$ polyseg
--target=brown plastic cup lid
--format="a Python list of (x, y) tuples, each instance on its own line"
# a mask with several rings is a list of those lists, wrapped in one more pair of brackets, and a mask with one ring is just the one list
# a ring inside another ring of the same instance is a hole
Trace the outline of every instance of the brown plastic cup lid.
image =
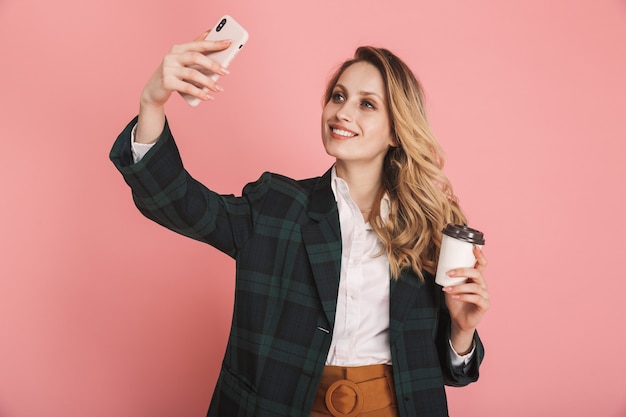
[(479, 245), (484, 245), (485, 243), (484, 236), (482, 232), (476, 230), (464, 225), (448, 224), (443, 231), (444, 234), (451, 237), (474, 244)]

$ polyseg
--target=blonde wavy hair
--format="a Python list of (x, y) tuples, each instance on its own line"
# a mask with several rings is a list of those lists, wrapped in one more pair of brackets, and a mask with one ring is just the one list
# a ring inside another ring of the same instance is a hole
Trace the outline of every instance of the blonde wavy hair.
[(466, 219), (453, 192), (450, 182), (443, 172), (444, 158), (442, 149), (431, 130), (426, 114), (423, 89), (410, 68), (389, 50), (370, 46), (363, 46), (356, 49), (353, 59), (344, 62), (329, 80), (324, 97), (324, 104), (329, 102), (338, 79), (348, 67), (358, 62), (367, 62), (376, 67), (382, 75), (386, 91), (387, 106), (392, 132), (397, 142), (397, 146), (389, 148), (383, 163), (381, 200), (385, 193), (390, 197), (390, 213), (386, 223), (381, 219), (380, 204), (375, 204), (370, 215), (370, 223), (382, 242), (384, 251), (389, 259), (392, 275), (396, 280), (403, 269), (410, 268), (417, 273), (423, 282), (424, 278), (423, 271), (435, 274), (443, 228), (449, 223), (466, 224)]

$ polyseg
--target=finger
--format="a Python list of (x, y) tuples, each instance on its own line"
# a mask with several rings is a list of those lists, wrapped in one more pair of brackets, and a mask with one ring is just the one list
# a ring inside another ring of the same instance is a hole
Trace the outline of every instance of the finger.
[(181, 62), (186, 66), (196, 66), (200, 68), (203, 72), (207, 72), (214, 73), (220, 75), (226, 75), (230, 73), (228, 70), (219, 63), (208, 56), (201, 53), (194, 52), (185, 57)]
[(448, 286), (443, 288), (443, 291), (449, 294), (476, 294), (489, 300), (489, 293), (486, 287), (474, 282), (466, 282), (468, 283), (461, 284), (454, 286)]
[(188, 52), (198, 52), (203, 54), (207, 54), (211, 52), (219, 51), (227, 48), (231, 45), (232, 41), (228, 39), (213, 41), (209, 40), (198, 40), (186, 43), (174, 45), (170, 51), (170, 55), (183, 55)]
[[(206, 54), (206, 48), (201, 48), (197, 46), (186, 48), (183, 44), (175, 49), (173, 48), (172, 52), (165, 57), (164, 64), (165, 67), (178, 67), (182, 66), (187, 67), (198, 67), (198, 69), (204, 72), (210, 72), (220, 75), (225, 75), (230, 74), (228, 70), (210, 56)], [(210, 50), (221, 50), (230, 43), (228, 42), (224, 43), (220, 41), (216, 42), (205, 42), (218, 45), (210, 48)]]
[(210, 29), (204, 32), (194, 39), (194, 41), (201, 41), (206, 39), (211, 30)]
[(180, 93), (189, 95), (197, 98), (204, 101), (214, 99), (214, 96), (207, 94), (211, 91), (209, 89), (198, 84), (198, 85), (176, 78), (173, 78), (163, 82), (170, 91), (176, 91)]
[(181, 80), (187, 84), (191, 84), (192, 86), (202, 90), (207, 94), (211, 91), (214, 92), (222, 92), (223, 88), (217, 84), (218, 83), (209, 76), (198, 70), (193, 68), (185, 68), (181, 70), (182, 74), (180, 77)]
[(474, 255), (476, 259), (476, 263), (475, 267), (480, 270), (483, 271), (486, 269), (487, 265), (487, 260), (482, 250), (483, 249), (476, 245), (474, 245), (473, 250)]
[(449, 293), (445, 295), (455, 301), (465, 303), (472, 304), (478, 307), (483, 310), (487, 310), (491, 302), (489, 298), (489, 294), (468, 292), (466, 293)]
[(213, 98), (208, 95), (209, 91), (218, 92), (224, 91), (216, 82), (196, 68), (175, 66), (164, 69), (163, 77), (163, 87), (170, 91), (177, 91), (181, 93), (186, 93), (205, 100)]
[(483, 272), (476, 268), (455, 268), (457, 269), (452, 269), (446, 272), (446, 275), (452, 278), (467, 278), (469, 281), (478, 283), (482, 286), (486, 287), (486, 282), (482, 273)]
[[(207, 71), (206, 69), (196, 66), (186, 67), (181, 69), (181, 78), (185, 81), (190, 82), (200, 88), (206, 88), (214, 92), (221, 92), (225, 90), (217, 83), (217, 77), (214, 76), (214, 71)], [(218, 74), (224, 74), (218, 69), (214, 70)]]
[(230, 73), (215, 61), (198, 52), (187, 52), (182, 54), (169, 54), (163, 61), (163, 78), (172, 77), (179, 78), (208, 88), (214, 91), (221, 91), (217, 86), (214, 80), (208, 76), (215, 74), (222, 76)]
[(486, 298), (481, 295), (472, 293), (463, 293), (459, 294), (447, 294), (453, 301), (466, 303), (474, 305), (483, 311), (487, 311), (490, 305), (490, 301), (489, 298)]

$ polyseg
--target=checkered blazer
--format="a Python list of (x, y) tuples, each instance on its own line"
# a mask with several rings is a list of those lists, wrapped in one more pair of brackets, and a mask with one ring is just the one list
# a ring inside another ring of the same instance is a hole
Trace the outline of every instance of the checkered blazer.
[[(207, 416), (286, 417), (308, 417), (331, 344), (340, 274), (341, 242), (338, 211), (330, 185), (330, 170), (321, 177), (298, 181), (270, 173), (264, 173), (256, 182), (246, 185), (240, 197), (216, 194), (192, 178), (184, 169), (175, 143), (167, 125), (157, 143), (139, 163), (133, 165), (130, 150), (130, 134), (135, 119), (123, 131), (112, 148), (110, 157), (130, 187), (135, 204), (145, 216), (174, 231), (209, 244), (237, 260), (234, 312), (231, 331), (219, 376)], [(476, 354), (466, 374), (454, 373), (450, 363), (448, 345), (450, 320), (442, 295), (430, 274), (422, 284), (414, 272), (406, 270), (390, 287), (390, 326), (389, 333), (395, 386), (400, 416), (448, 416), (444, 385), (462, 386), (476, 380), (484, 352), (479, 337), (475, 336)]]

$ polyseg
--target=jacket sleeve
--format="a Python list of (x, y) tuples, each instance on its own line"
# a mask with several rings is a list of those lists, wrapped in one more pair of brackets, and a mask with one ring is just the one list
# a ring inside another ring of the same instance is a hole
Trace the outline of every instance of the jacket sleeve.
[(185, 170), (178, 150), (167, 122), (156, 144), (138, 163), (133, 164), (130, 143), (131, 132), (138, 119), (134, 118), (117, 138), (110, 153), (110, 158), (131, 189), (133, 200), (139, 211), (148, 218), (169, 229), (186, 236), (209, 244), (232, 257), (236, 256), (238, 250), (247, 240), (253, 232), (255, 214), (263, 203), (271, 178), (270, 174), (264, 174), (257, 182), (246, 185), (240, 198), (230, 195), (220, 195), (212, 191), (197, 181)]
[(445, 385), (457, 387), (465, 386), (478, 380), (479, 374), (479, 369), (484, 357), (484, 347), (476, 331), (474, 337), (475, 349), (474, 354), (464, 372), (459, 372), (459, 369), (453, 366), (451, 362), (449, 341), (451, 336), (451, 319), (445, 303), (445, 295), (442, 293), (439, 300), (440, 306), (440, 312), (438, 333), (436, 337), (437, 348), (443, 373)]

